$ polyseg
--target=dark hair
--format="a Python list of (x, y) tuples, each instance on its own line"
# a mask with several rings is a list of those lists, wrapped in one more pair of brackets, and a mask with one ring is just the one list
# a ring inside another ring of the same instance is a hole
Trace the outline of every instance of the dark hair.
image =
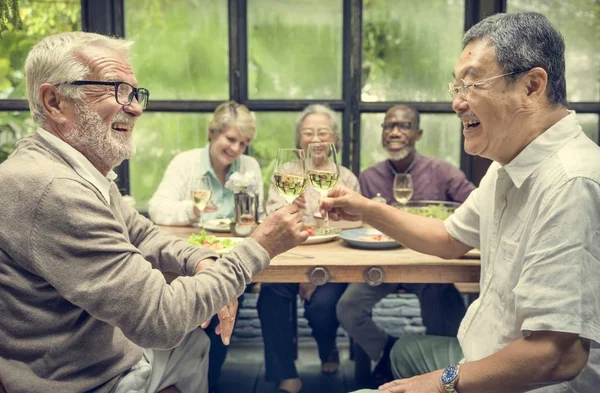
[(398, 104), (391, 107), (386, 111), (386, 115), (391, 112), (398, 110), (408, 111), (412, 113), (414, 120), (415, 118), (416, 125), (413, 125), (413, 128), (418, 129), (420, 126), (420, 114), (418, 110), (414, 107), (409, 105), (403, 104)]
[[(525, 13), (515, 13), (497, 14), (486, 18), (475, 25), (466, 32), (463, 39), (463, 48), (473, 40), (484, 39), (489, 40), (495, 48), (497, 62), (506, 73), (516, 71), (525, 71), (535, 67), (541, 67), (548, 73), (547, 97), (553, 105), (567, 106), (566, 94), (565, 63), (564, 54), (565, 46), (563, 37), (558, 30), (554, 28), (546, 17), (538, 13), (528, 12)], [(504, 77), (509, 81), (513, 81), (521, 74), (518, 73)]]

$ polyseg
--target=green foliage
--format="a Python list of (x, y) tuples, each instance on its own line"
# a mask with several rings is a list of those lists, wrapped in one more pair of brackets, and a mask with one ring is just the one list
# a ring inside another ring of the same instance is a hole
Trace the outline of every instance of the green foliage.
[(4, 161), (13, 151), (17, 140), (36, 129), (36, 125), (35, 124), (27, 112), (20, 113), (18, 112), (0, 112), (0, 162)]
[(22, 28), (22, 22), (19, 11), (19, 0), (2, 0), (0, 3), (0, 33), (1, 33), (7, 30), (18, 29)]
[(370, 101), (448, 101), (447, 86), (453, 66), (461, 51), (461, 40), (464, 22), (464, 0), (426, 0), (418, 1), (373, 0), (365, 3), (363, 13), (363, 79), (362, 100)]
[(342, 4), (341, 0), (324, 2), (315, 0), (295, 1), (253, 0), (248, 7), (249, 97), (255, 99), (340, 99), (342, 95), (341, 81), (342, 77)]
[[(75, 31), (81, 29), (80, 15), (81, 11), (79, 3), (70, 1), (42, 2), (30, 0), (10, 1), (0, 0), (0, 99), (13, 99), (26, 97), (25, 91), (23, 67), (26, 56), (35, 43), (45, 36), (66, 31)], [(13, 151), (16, 140), (29, 133), (34, 131), (36, 127), (28, 113), (0, 112), (0, 163)]]
[[(139, 84), (150, 90), (152, 100), (206, 100), (225, 101), (229, 98), (227, 4), (226, 0), (124, 0), (126, 37), (136, 41), (132, 63)], [(363, 101), (449, 101), (445, 87), (460, 51), (464, 16), (464, 0), (363, 0)], [(342, 0), (253, 0), (248, 2), (249, 94), (251, 99), (341, 99), (342, 41)], [(564, 34), (567, 45), (567, 76), (570, 100), (596, 101), (600, 100), (600, 2), (596, 0), (537, 0), (508, 0), (509, 11), (536, 10), (548, 15)], [(178, 152), (206, 145), (209, 114), (147, 113), (138, 120), (134, 134), (138, 152), (130, 162), (131, 190), (140, 207), (145, 205), (158, 185), (169, 162)], [(81, 29), (79, 1), (50, 1), (20, 0), (18, 14), (24, 22), (21, 31), (5, 15), (15, 16), (0, 9), (0, 23), (8, 21), (0, 39), (0, 99), (25, 98), (23, 63), (30, 48), (41, 38), (50, 34)], [(266, 189), (271, 181), (274, 158), (278, 147), (294, 147), (294, 123), (298, 113), (284, 112), (256, 112), (258, 134), (250, 148), (251, 155), (259, 161)], [(445, 159), (458, 166), (460, 161), (460, 127), (454, 115), (429, 114), (422, 116), (423, 139), (416, 145), (421, 153)], [(0, 162), (13, 150), (15, 139), (35, 129), (28, 113), (0, 112)], [(380, 144), (382, 114), (365, 114), (362, 118), (361, 161), (362, 169), (386, 156)], [(598, 115), (583, 116), (584, 128), (597, 137)], [(15, 0), (0, 0), (2, 8)]]
[(228, 100), (228, 49), (227, 2), (219, 0), (185, 1), (149, 0), (126, 0), (125, 5), (125, 35), (136, 42), (134, 49), (135, 55), (132, 62), (139, 84), (149, 89), (151, 100)]

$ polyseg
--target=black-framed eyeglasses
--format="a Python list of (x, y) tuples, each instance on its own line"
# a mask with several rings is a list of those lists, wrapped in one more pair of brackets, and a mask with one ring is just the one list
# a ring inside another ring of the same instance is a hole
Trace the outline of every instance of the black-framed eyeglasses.
[(134, 96), (144, 111), (146, 109), (149, 98), (149, 91), (144, 88), (137, 88), (127, 82), (117, 81), (114, 82), (110, 81), (96, 81), (78, 80), (80, 81), (67, 82), (56, 84), (57, 85), (62, 85), (66, 84), (71, 85), (76, 85), (80, 86), (87, 85), (113, 86), (115, 90), (115, 100), (121, 105), (125, 106), (130, 105), (134, 98)]
[(385, 122), (381, 124), (381, 126), (384, 132), (389, 133), (395, 128), (397, 127), (399, 131), (405, 132), (407, 131), (414, 130), (412, 122), (408, 121), (397, 121), (393, 122)]

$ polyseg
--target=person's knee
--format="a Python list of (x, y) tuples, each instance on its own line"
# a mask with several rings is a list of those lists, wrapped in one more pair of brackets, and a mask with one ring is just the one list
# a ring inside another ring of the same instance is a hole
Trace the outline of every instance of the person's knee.
[(339, 322), (341, 326), (345, 329), (350, 329), (357, 324), (360, 319), (365, 318), (369, 318), (370, 311), (357, 306), (356, 302), (350, 297), (342, 296), (338, 302), (336, 306), (336, 315)]

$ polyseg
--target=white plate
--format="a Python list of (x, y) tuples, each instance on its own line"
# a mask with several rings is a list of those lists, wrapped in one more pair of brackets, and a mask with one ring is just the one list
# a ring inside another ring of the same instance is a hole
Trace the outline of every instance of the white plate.
[(372, 228), (362, 228), (358, 229), (345, 230), (341, 232), (339, 236), (348, 244), (354, 247), (368, 249), (388, 249), (397, 248), (401, 246), (399, 243), (394, 240), (367, 240), (363, 238), (365, 237), (383, 234), (382, 233)]
[(225, 218), (223, 219), (216, 219), (208, 220), (204, 222), (204, 229), (212, 232), (216, 232), (223, 233), (230, 232), (230, 227), (231, 219)]
[(309, 236), (309, 238), (304, 242), (300, 244), (302, 245), (306, 245), (323, 243), (335, 240), (338, 236), (338, 233), (333, 233), (335, 234), (319, 235)]

